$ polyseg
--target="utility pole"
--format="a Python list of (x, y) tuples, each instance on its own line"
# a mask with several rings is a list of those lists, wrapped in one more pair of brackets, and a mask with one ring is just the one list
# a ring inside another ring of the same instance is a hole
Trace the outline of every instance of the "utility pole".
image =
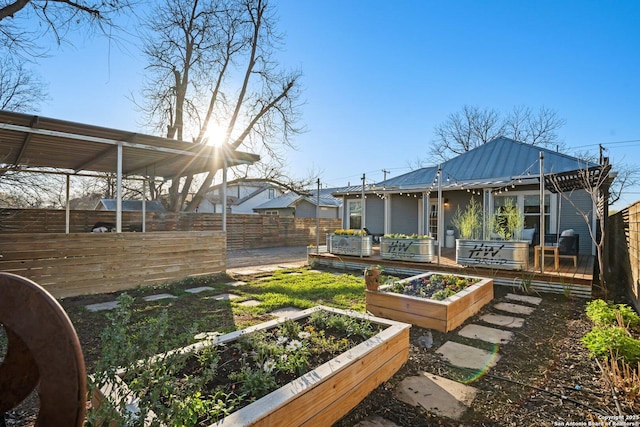
[(390, 173), (390, 172), (384, 169), (382, 171), (384, 175), (384, 180), (385, 182), (387, 178), (387, 174)]

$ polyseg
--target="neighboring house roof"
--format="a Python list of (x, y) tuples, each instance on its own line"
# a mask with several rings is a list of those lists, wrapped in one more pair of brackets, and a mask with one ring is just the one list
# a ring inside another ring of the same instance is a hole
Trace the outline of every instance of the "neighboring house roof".
[[(544, 173), (547, 174), (578, 170), (596, 165), (568, 155), (503, 137), (499, 137), (485, 144), (442, 163), (442, 188), (449, 189), (462, 185), (500, 185), (518, 179), (526, 180), (530, 178), (537, 181), (539, 177), (539, 163), (540, 151), (544, 156)], [(438, 166), (432, 166), (410, 172), (375, 184), (375, 189), (424, 189), (436, 184)], [(355, 193), (360, 187), (355, 186), (351, 192)]]
[[(253, 182), (245, 183), (242, 181), (235, 181), (235, 182), (227, 185), (227, 188), (240, 186), (249, 187), (256, 187), (256, 190), (241, 198), (233, 196), (227, 195), (227, 205), (239, 205), (267, 190), (271, 188), (279, 188), (277, 185), (266, 182)], [(222, 195), (210, 194), (217, 189), (221, 189), (223, 184), (217, 184), (217, 185), (210, 187), (205, 197), (213, 203), (222, 203)]]
[[(253, 208), (254, 210), (275, 209), (283, 209), (295, 206), (297, 204), (304, 199), (315, 206), (318, 201), (317, 197), (318, 193), (317, 190), (310, 190), (308, 195), (301, 195), (294, 192), (289, 192), (268, 201)], [(341, 205), (342, 201), (331, 196), (332, 192), (336, 191), (336, 187), (332, 189), (321, 189), (320, 194), (320, 201), (319, 206), (324, 207), (338, 207)]]
[[(122, 200), (122, 211), (142, 211), (142, 200)], [(166, 210), (162, 204), (159, 201), (156, 200), (152, 201), (145, 201), (145, 210), (148, 212), (165, 212)], [(97, 211), (101, 207), (105, 210), (112, 211), (116, 211), (116, 199), (101, 199), (96, 207)]]

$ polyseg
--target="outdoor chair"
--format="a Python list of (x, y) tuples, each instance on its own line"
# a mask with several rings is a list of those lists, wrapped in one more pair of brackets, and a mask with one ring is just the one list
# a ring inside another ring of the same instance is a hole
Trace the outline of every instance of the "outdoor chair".
[(384, 235), (380, 233), (373, 233), (369, 231), (365, 226), (363, 229), (367, 235), (373, 236), (372, 237), (373, 244), (374, 243), (380, 243), (380, 237), (382, 237)]
[(559, 258), (569, 258), (573, 259), (574, 267), (577, 267), (577, 262), (579, 251), (579, 234), (575, 234), (573, 230), (564, 230), (559, 236), (556, 234), (545, 234), (545, 246), (558, 246), (558, 254)]

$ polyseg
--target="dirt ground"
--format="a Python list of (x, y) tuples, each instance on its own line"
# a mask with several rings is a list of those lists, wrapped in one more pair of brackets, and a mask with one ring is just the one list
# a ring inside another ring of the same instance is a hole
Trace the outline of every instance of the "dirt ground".
[[(449, 340), (464, 343), (464, 339), (457, 335), (457, 330), (446, 334), (432, 331), (433, 347), (425, 348), (420, 345), (420, 339), (428, 331), (414, 326), (411, 330), (410, 360), (388, 381), (382, 384), (354, 409), (335, 425), (339, 427), (353, 426), (362, 421), (378, 417), (399, 426), (528, 426), (532, 425), (547, 426), (594, 421), (600, 416), (617, 414), (610, 389), (604, 382), (597, 365), (580, 342), (580, 338), (591, 329), (591, 324), (584, 312), (586, 300), (566, 297), (562, 295), (544, 294), (540, 305), (526, 319), (524, 326), (516, 331), (513, 340), (497, 349), (502, 359), (492, 369), (471, 381), (479, 373), (464, 371), (448, 366), (436, 352), (440, 345)], [(417, 375), (426, 372), (467, 383), (478, 390), (474, 403), (461, 420), (455, 421), (436, 416), (419, 407), (411, 407), (394, 397), (398, 384), (407, 376)], [(287, 252), (283, 249), (261, 256), (259, 251), (229, 254), (229, 269), (242, 268), (252, 265), (269, 264), (300, 259), (303, 248)], [(7, 426), (33, 426), (37, 407), (37, 396), (32, 396), (27, 402), (6, 416)], [(95, 347), (95, 336), (89, 332), (96, 326), (77, 324), (77, 329), (83, 346)], [(494, 301), (466, 323), (472, 322), (490, 310), (490, 305), (505, 300), (505, 295), (513, 289), (496, 286)], [(82, 304), (95, 302), (97, 297), (73, 298), (68, 304)], [(91, 366), (98, 354), (86, 353), (87, 365)], [(624, 408), (630, 413), (639, 412), (639, 408)]]

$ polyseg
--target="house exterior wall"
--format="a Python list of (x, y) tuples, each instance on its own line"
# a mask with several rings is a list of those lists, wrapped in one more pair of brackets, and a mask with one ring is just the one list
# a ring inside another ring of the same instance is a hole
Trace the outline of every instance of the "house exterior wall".
[[(231, 213), (254, 214), (253, 208), (271, 199), (269, 196), (271, 190), (273, 190), (273, 198), (281, 196), (284, 192), (280, 188), (274, 187), (268, 187), (254, 196), (236, 205), (227, 204)], [(249, 196), (262, 188), (262, 186), (240, 185), (232, 185), (227, 187), (227, 196), (242, 199)], [(198, 213), (222, 213), (222, 203), (214, 203), (205, 197), (200, 203), (197, 209)], [(208, 197), (221, 196), (221, 188), (216, 188), (208, 193)]]
[[(306, 200), (302, 200), (296, 205), (295, 210), (295, 216), (298, 218), (316, 218), (316, 205)], [(338, 207), (320, 206), (319, 213), (319, 218), (339, 218), (338, 213), (339, 215)]]
[(365, 226), (371, 233), (378, 234), (384, 233), (384, 200), (374, 195), (368, 195), (366, 199), (366, 221)]
[(422, 203), (421, 199), (403, 195), (393, 195), (390, 200), (392, 212), (389, 231), (392, 233), (398, 233), (409, 234), (418, 233), (418, 203)]
[(588, 225), (578, 211), (593, 213), (593, 205), (590, 195), (584, 190), (575, 190), (570, 196), (571, 202), (559, 196), (559, 221), (557, 227), (558, 233), (568, 229), (572, 229), (579, 235), (580, 245), (579, 252), (582, 254), (594, 254), (593, 247), (593, 243), (590, 236), (589, 229), (591, 225)]

